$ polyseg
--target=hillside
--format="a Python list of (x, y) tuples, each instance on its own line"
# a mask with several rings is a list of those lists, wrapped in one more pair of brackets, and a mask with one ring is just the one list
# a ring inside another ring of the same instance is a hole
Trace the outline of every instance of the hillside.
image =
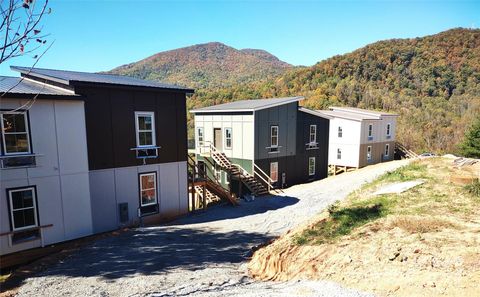
[(190, 108), (239, 99), (293, 95), (303, 95), (308, 99), (303, 103), (309, 107), (319, 109), (334, 105), (355, 106), (396, 112), (400, 114), (398, 133), (399, 140), (408, 146), (418, 151), (452, 152), (457, 150), (457, 145), (463, 137), (465, 130), (474, 117), (480, 115), (480, 30), (460, 29), (453, 29), (431, 36), (409, 39), (396, 39), (377, 42), (347, 54), (336, 56), (320, 62), (311, 67), (291, 69), (280, 77), (267, 82), (240, 84), (230, 88), (199, 90), (189, 103)]
[(265, 51), (256, 49), (247, 49), (239, 50), (218, 42), (211, 42), (158, 53), (140, 61), (115, 68), (110, 73), (132, 76), (139, 78), (174, 83), (196, 88), (225, 87), (240, 83), (247, 83), (277, 77), (293, 66), (280, 60), (273, 55)]

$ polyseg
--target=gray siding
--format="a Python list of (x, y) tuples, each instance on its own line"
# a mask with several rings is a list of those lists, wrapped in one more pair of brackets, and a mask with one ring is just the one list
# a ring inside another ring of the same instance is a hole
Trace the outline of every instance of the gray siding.
[[(38, 100), (28, 112), (30, 121), (30, 128), (33, 152), (42, 155), (37, 157), (37, 167), (29, 168), (6, 169), (0, 171), (0, 233), (11, 231), (6, 188), (35, 186), (37, 190), (38, 216), (40, 225), (50, 225), (54, 226), (43, 229), (43, 244), (52, 244), (92, 234), (90, 199), (90, 190), (88, 176), (88, 168), (84, 106), (83, 101), (65, 100)], [(1, 236), (0, 241), (1, 255), (41, 246), (40, 240), (10, 245), (8, 236)], [(5, 109), (15, 108), (24, 104), (23, 100), (1, 98), (1, 107)]]
[[(186, 162), (171, 162), (173, 163), (156, 164), (90, 171), (90, 182), (92, 201), (92, 212), (94, 231), (96, 233), (114, 230), (124, 225), (139, 224), (138, 210), (139, 206), (139, 173), (152, 172), (157, 172), (157, 193), (159, 208), (159, 213), (143, 217), (143, 222), (165, 221), (188, 212), (187, 168)], [(128, 203), (129, 220), (125, 223), (121, 223), (119, 217), (119, 203)]]
[[(255, 128), (255, 141), (254, 156), (255, 160), (272, 158), (276, 158), (288, 156), (292, 156), (296, 154), (296, 126), (297, 118), (298, 102), (294, 102), (292, 103), (254, 112), (255, 116), (254, 122)], [(270, 147), (270, 127), (273, 125), (279, 125), (279, 145), (280, 147), (278, 153), (269, 153), (266, 147)]]

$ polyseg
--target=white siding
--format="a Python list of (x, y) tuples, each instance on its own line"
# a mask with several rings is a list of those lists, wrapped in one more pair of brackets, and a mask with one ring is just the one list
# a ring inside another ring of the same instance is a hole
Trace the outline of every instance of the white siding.
[[(195, 115), (195, 130), (196, 144), (197, 148), (195, 152), (199, 153), (197, 129), (202, 126), (204, 130), (204, 141), (214, 143), (214, 128), (218, 128), (222, 129), (223, 149), (224, 153), (230, 158), (247, 159), (253, 160), (254, 146), (254, 134), (253, 115)], [(232, 128), (232, 149), (226, 149), (225, 147), (225, 128)]]
[[(90, 189), (88, 175), (88, 165), (86, 139), (86, 133), (83, 101), (63, 100), (37, 100), (28, 112), (33, 152), (42, 156), (37, 157), (37, 167), (31, 168), (0, 170), (1, 183), (0, 196), (0, 233), (11, 231), (10, 226), (6, 192), (7, 188), (16, 187), (37, 186), (38, 216), (40, 225), (54, 225), (43, 230), (43, 238), (44, 244), (51, 244), (87, 235), (92, 234), (90, 199)], [(2, 236), (0, 239), (1, 255), (41, 245), (40, 240), (9, 246), (9, 236)], [(2, 99), (1, 104), (3, 109), (15, 108), (25, 104), (25, 100)]]
[[(360, 164), (358, 159), (360, 147), (361, 126), (361, 122), (337, 118), (330, 119), (329, 148), (329, 164), (343, 166), (356, 167)], [(337, 150), (339, 147), (342, 151), (342, 157), (339, 161), (337, 158)], [(342, 127), (342, 137), (338, 138), (338, 127)]]

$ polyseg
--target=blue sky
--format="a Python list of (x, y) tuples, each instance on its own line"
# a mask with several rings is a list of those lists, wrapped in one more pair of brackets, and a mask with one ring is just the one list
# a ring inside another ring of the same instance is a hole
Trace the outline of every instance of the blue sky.
[[(49, 40), (56, 42), (39, 62), (36, 67), (64, 69), (93, 72), (112, 69), (117, 66), (136, 61), (161, 51), (205, 42), (218, 41), (237, 48), (252, 48), (265, 49), (285, 61), (295, 65), (312, 65), (319, 61), (332, 56), (349, 52), (370, 43), (383, 39), (414, 37), (433, 34), (455, 27), (480, 28), (480, 1), (304, 1), (300, 0), (294, 1), (183, 1), (63, 0), (50, 0), (51, 14), (45, 17), (43, 31), (50, 33)], [(32, 57), (20, 57), (0, 65), (0, 75), (17, 75), (9, 70), (9, 65), (30, 66), (33, 62)]]

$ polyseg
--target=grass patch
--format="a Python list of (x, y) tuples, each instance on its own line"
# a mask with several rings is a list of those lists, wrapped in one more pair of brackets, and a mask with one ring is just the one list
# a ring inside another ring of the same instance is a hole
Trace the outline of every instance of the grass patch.
[(464, 189), (469, 193), (475, 197), (480, 197), (480, 182), (477, 180), (471, 184), (464, 186)]
[(457, 226), (443, 219), (431, 217), (419, 217), (404, 216), (393, 219), (389, 226), (392, 228), (398, 227), (412, 234), (418, 233), (422, 233), (437, 232), (447, 228), (455, 228)]
[(350, 234), (354, 229), (387, 215), (389, 211), (389, 207), (392, 205), (392, 201), (388, 200), (384, 197), (376, 197), (376, 198), (356, 203), (348, 207), (339, 208), (337, 203), (328, 208), (329, 217), (321, 221), (294, 238), (294, 242), (298, 245), (309, 244), (311, 243), (316, 244), (331, 242), (340, 237)]
[[(476, 203), (471, 203), (478, 200), (480, 193), (480, 182), (465, 187), (465, 191), (461, 191), (463, 187), (449, 183), (449, 177), (453, 169), (450, 160), (439, 158), (426, 160), (414, 161), (408, 165), (383, 175), (373, 182), (350, 194), (348, 198), (341, 203), (337, 202), (329, 207), (326, 217), (293, 237), (293, 243), (299, 245), (333, 243), (343, 236), (353, 234), (358, 229), (365, 225), (390, 215), (395, 217), (391, 220), (381, 220), (380, 227), (383, 223), (386, 230), (397, 227), (411, 234), (420, 234), (432, 232), (439, 232), (444, 229), (456, 229), (460, 224), (454, 224), (455, 220), (471, 217), (477, 213)], [(423, 180), (424, 184), (399, 194), (391, 194), (376, 196), (371, 196), (378, 188), (386, 184), (416, 180)], [(452, 222), (443, 219), (452, 216)]]

